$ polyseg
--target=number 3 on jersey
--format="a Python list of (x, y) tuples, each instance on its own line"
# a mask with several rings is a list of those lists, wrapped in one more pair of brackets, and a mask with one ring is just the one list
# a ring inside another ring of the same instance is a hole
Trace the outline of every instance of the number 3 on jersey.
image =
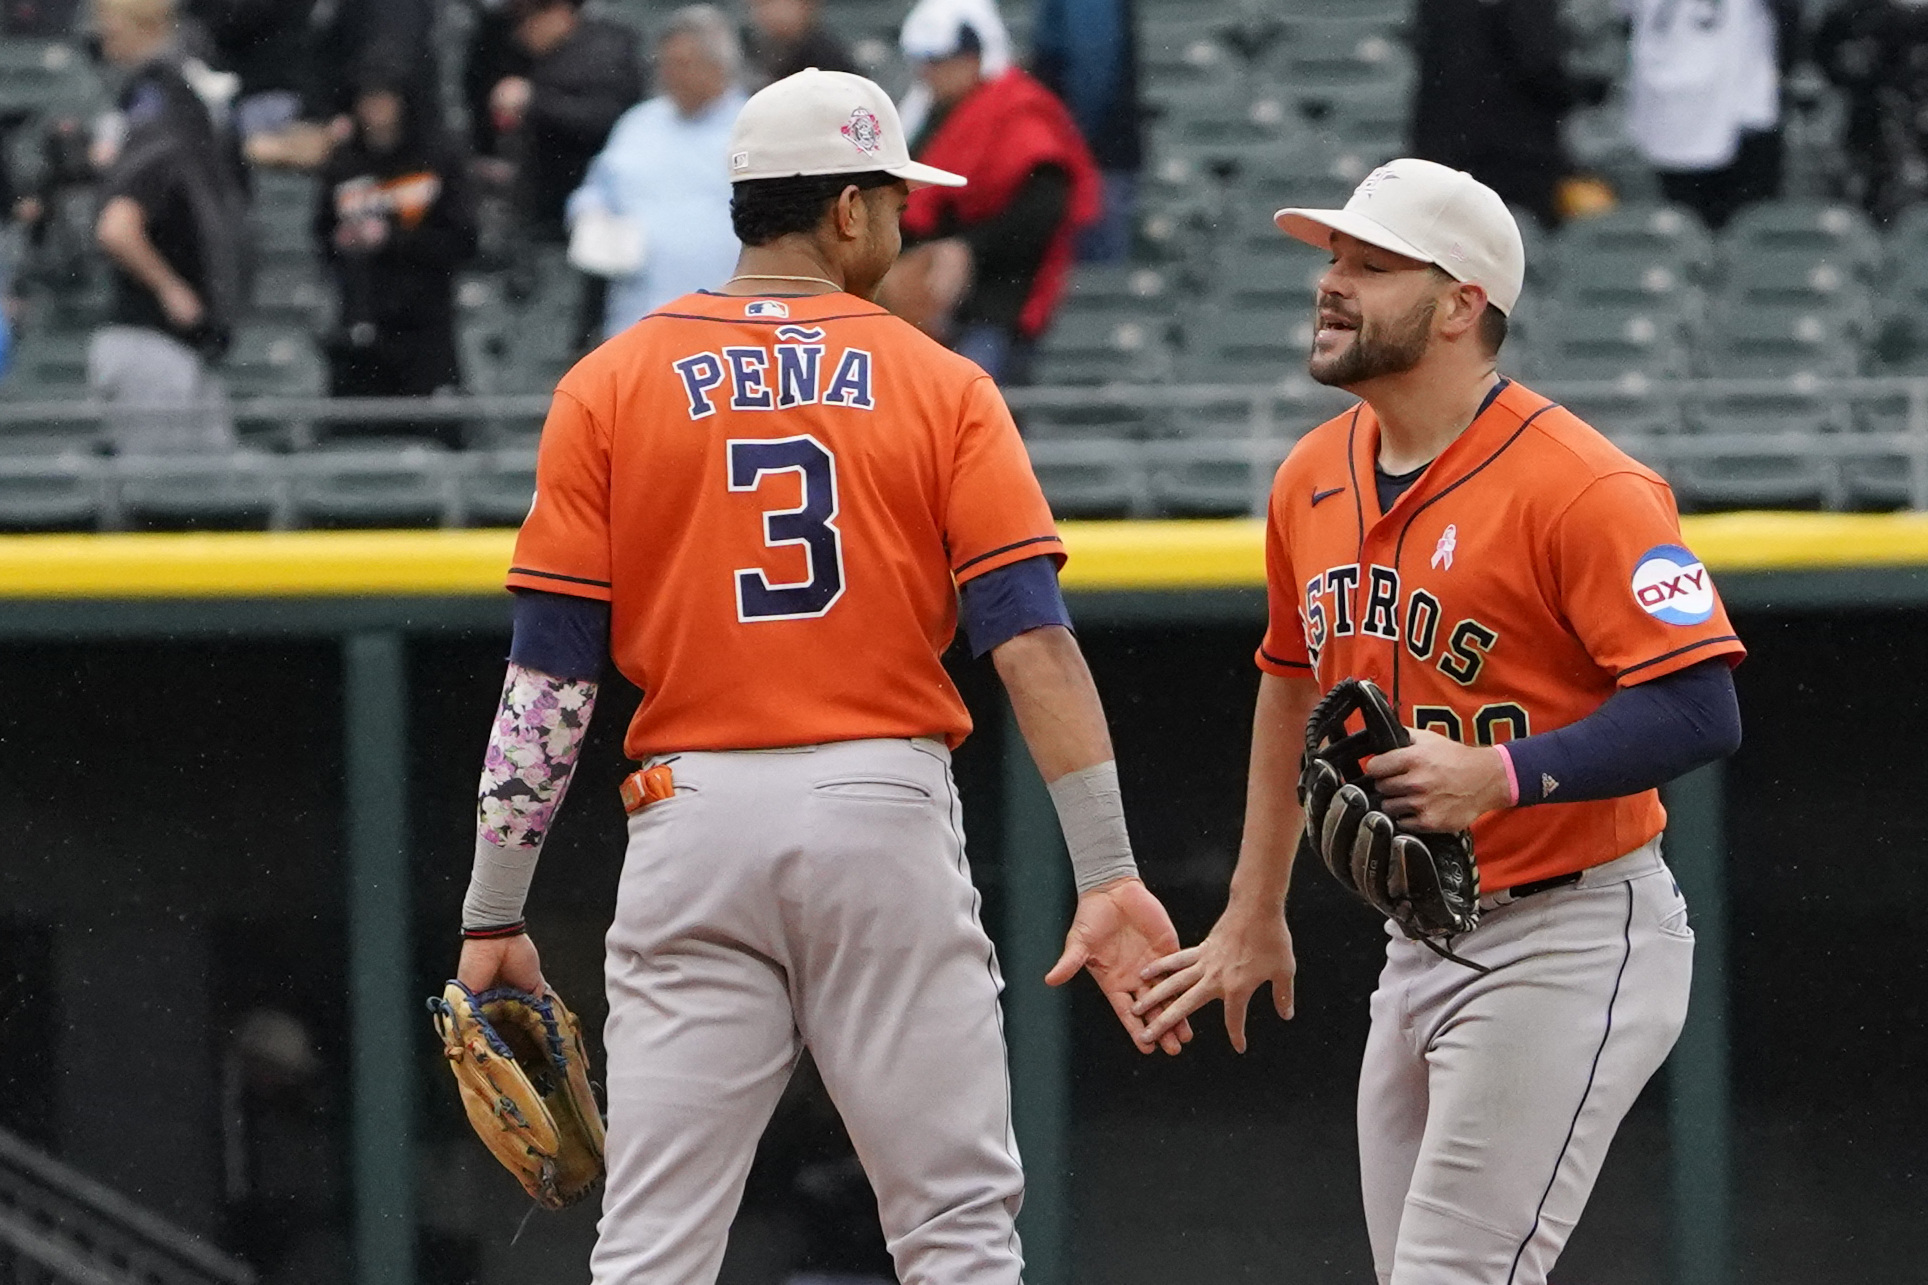
[(844, 592), (841, 533), (833, 523), (839, 511), (835, 456), (811, 435), (779, 439), (734, 439), (727, 442), (728, 484), (732, 492), (759, 491), (767, 474), (793, 472), (800, 476), (801, 505), (793, 509), (767, 509), (762, 517), (766, 547), (803, 546), (809, 574), (802, 582), (774, 584), (760, 567), (735, 570), (735, 588), (739, 621), (746, 622), (816, 618), (825, 615)]

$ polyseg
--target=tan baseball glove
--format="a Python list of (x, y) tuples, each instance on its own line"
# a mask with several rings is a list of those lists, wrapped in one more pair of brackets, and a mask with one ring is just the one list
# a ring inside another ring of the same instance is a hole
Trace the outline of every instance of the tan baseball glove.
[(505, 987), (476, 995), (453, 979), (428, 1005), (472, 1127), (493, 1154), (543, 1207), (560, 1210), (596, 1187), (604, 1172), (604, 1122), (590, 1082), (579, 1022), (552, 989), (540, 997)]

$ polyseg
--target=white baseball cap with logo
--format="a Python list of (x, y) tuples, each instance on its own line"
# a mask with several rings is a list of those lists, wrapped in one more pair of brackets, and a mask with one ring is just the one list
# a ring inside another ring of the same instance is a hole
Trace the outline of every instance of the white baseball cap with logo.
[(734, 124), (729, 148), (729, 166), (731, 182), (881, 171), (919, 186), (964, 187), (965, 177), (913, 161), (896, 106), (879, 85), (859, 75), (809, 68), (766, 86), (747, 100)]
[(1498, 194), (1466, 172), (1424, 160), (1403, 157), (1376, 168), (1361, 182), (1342, 210), (1290, 208), (1277, 211), (1274, 222), (1289, 235), (1320, 248), (1329, 248), (1333, 231), (1395, 253), (1437, 266), (1457, 280), (1483, 287), (1491, 304), (1510, 315), (1523, 289), (1524, 247), (1516, 219)]

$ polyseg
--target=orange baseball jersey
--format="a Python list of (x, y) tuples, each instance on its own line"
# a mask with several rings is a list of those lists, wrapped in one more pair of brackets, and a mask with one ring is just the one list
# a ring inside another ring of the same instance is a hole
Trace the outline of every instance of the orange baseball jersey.
[(1023, 558), (1065, 552), (1011, 416), (987, 375), (876, 305), (841, 293), (804, 298), (738, 297), (697, 293), (671, 303), (592, 352), (560, 381), (541, 439), (535, 500), (518, 538), (508, 585), (609, 600), (613, 660), (644, 693), (624, 744), (632, 757), (677, 750), (765, 748), (879, 737), (943, 736), (954, 746), (970, 732), (970, 717), (939, 659), (956, 629), (956, 585)]
[[(1257, 658), (1261, 669), (1280, 676), (1313, 676), (1324, 690), (1346, 676), (1370, 678), (1387, 692), (1406, 723), (1471, 744), (1489, 745), (1559, 728), (1590, 714), (1615, 691), (1720, 655), (1737, 664), (1744, 654), (1705, 568), (1683, 545), (1673, 496), (1665, 482), (1562, 407), (1512, 382), (1383, 515), (1375, 492), (1378, 422), (1364, 403), (1317, 428), (1299, 442), (1275, 478), (1267, 526), (1269, 626)], [(1559, 804), (1556, 784), (1546, 805), (1490, 812), (1472, 827), (1484, 888), (1499, 889), (1583, 869), (1622, 856), (1660, 833), (1666, 820), (1656, 790), (1604, 801)]]

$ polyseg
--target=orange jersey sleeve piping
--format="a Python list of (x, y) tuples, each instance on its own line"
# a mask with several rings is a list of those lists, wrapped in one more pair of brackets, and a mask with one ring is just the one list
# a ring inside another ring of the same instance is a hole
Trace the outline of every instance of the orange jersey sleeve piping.
[(1255, 662), (1260, 671), (1279, 677), (1303, 677), (1311, 674), (1313, 668), (1309, 662), (1300, 662), (1274, 657), (1261, 646), (1255, 653)]
[[(613, 587), (611, 582), (593, 578), (577, 576), (531, 567), (512, 564), (505, 578), (505, 586), (511, 589), (525, 589), (562, 594), (607, 602), (613, 601)], [(557, 397), (568, 397), (583, 413), (595, 427), (605, 449), (611, 444), (611, 434), (608, 427), (589, 402), (569, 389), (559, 386), (553, 395)]]
[(1730, 668), (1738, 666), (1745, 657), (1745, 648), (1737, 634), (1727, 634), (1695, 641), (1627, 667), (1616, 676), (1617, 685), (1623, 688), (1635, 686), (1717, 657), (1730, 657)]

